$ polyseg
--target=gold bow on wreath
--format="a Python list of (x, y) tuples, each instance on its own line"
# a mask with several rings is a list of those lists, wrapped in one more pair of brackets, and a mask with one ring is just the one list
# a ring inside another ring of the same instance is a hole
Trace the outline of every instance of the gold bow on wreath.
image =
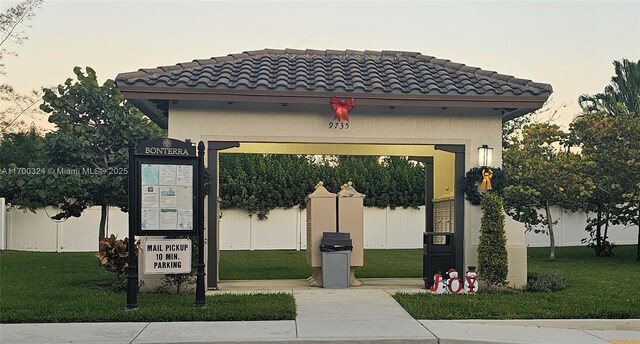
[(483, 179), (482, 180), (480, 187), (483, 190), (492, 190), (491, 179), (493, 176), (493, 172), (489, 169), (483, 169), (482, 174)]

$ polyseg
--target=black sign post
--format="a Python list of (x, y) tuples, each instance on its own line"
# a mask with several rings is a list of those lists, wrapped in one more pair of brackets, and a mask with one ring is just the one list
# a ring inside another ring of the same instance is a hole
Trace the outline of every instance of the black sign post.
[[(204, 145), (198, 157), (192, 143), (167, 138), (163, 139), (141, 141), (137, 145), (133, 139), (129, 139), (129, 244), (127, 298), (127, 309), (137, 309), (137, 259), (134, 236), (152, 235), (157, 236), (186, 235), (198, 234), (198, 271), (202, 270), (202, 278), (198, 273), (198, 279), (204, 281), (204, 241), (203, 235), (204, 225), (203, 201), (204, 197), (204, 167), (203, 163)], [(204, 306), (204, 286), (197, 285), (196, 306)]]
[(136, 197), (136, 180), (134, 171), (135, 163), (135, 151), (136, 143), (133, 138), (129, 138), (128, 143), (129, 160), (128, 175), (129, 188), (128, 193), (129, 228), (128, 245), (127, 295), (126, 309), (137, 309), (137, 286), (138, 282), (137, 265), (137, 254), (135, 246), (136, 218), (137, 220)]
[(201, 182), (201, 186), (198, 193), (198, 205), (197, 205), (199, 214), (201, 214), (198, 218), (198, 224), (197, 228), (198, 232), (198, 258), (196, 276), (196, 292), (195, 307), (202, 307), (206, 306), (205, 295), (205, 281), (204, 246), (204, 201), (205, 197), (204, 180), (205, 169), (204, 164), (204, 151), (205, 149), (204, 144), (201, 140), (198, 144), (198, 178)]

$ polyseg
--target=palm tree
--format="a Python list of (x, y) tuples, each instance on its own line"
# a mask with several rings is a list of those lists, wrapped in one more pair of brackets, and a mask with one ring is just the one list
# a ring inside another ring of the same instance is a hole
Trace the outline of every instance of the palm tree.
[(634, 62), (624, 59), (621, 61), (613, 61), (615, 74), (611, 79), (611, 84), (605, 88), (604, 93), (600, 93), (593, 95), (583, 95), (578, 98), (581, 106), (585, 112), (604, 111), (612, 115), (619, 115), (628, 111), (636, 116), (640, 117), (640, 61)]

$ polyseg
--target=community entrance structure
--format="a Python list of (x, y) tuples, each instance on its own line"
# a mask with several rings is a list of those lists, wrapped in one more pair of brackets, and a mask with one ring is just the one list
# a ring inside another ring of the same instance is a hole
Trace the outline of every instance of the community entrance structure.
[[(426, 163), (426, 232), (434, 231), (434, 202), (451, 195), (456, 268), (462, 272), (465, 266), (476, 265), (481, 213), (481, 209), (464, 200), (462, 181), (467, 170), (479, 166), (478, 147), (494, 147), (493, 166), (501, 166), (502, 123), (539, 109), (553, 92), (550, 85), (536, 82), (412, 52), (381, 51), (265, 49), (119, 74), (115, 81), (125, 97), (161, 127), (168, 129), (169, 137), (207, 142), (207, 160), (211, 178), (205, 224), (207, 231), (207, 287), (212, 290), (218, 287), (219, 219), (218, 189), (218, 157), (220, 152), (248, 153), (406, 155)], [(526, 250), (523, 227), (507, 226), (507, 240), (510, 284), (521, 288), (526, 282)]]

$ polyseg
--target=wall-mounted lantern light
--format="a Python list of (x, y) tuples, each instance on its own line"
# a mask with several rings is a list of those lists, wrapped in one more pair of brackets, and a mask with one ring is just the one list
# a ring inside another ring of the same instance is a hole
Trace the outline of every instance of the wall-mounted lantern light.
[(492, 154), (493, 148), (489, 148), (488, 145), (482, 145), (482, 146), (478, 148), (478, 162), (480, 167), (490, 167), (492, 164)]

